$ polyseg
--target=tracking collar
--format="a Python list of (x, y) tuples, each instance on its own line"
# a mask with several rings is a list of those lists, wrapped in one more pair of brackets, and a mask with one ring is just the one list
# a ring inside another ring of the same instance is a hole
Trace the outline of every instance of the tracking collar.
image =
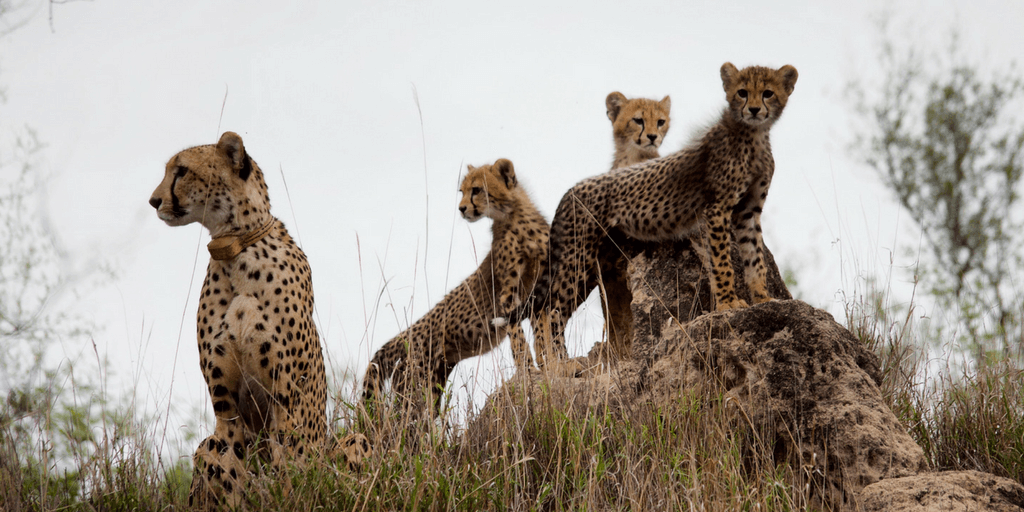
[(258, 229), (243, 235), (228, 235), (214, 238), (208, 245), (208, 249), (211, 255), (214, 260), (226, 260), (233, 259), (245, 249), (263, 238), (269, 233), (275, 223), (276, 219), (272, 217), (267, 223)]

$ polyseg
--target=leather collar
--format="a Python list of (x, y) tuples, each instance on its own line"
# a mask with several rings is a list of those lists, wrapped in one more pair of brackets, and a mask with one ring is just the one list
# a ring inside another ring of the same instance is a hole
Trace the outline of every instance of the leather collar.
[(208, 244), (208, 249), (211, 255), (214, 260), (226, 260), (233, 259), (245, 249), (263, 238), (269, 233), (275, 223), (276, 219), (272, 217), (267, 223), (258, 229), (242, 235), (228, 235), (215, 238)]

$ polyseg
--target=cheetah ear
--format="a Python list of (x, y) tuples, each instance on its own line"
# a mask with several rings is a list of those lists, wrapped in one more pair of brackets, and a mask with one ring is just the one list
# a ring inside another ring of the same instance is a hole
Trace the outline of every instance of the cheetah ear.
[(728, 92), (739, 71), (731, 62), (727, 62), (722, 65), (720, 72), (724, 90)]
[(497, 160), (493, 165), (493, 169), (496, 170), (503, 179), (505, 183), (506, 187), (510, 189), (517, 185), (517, 182), (513, 165), (510, 160), (502, 158)]
[(792, 94), (798, 77), (798, 71), (791, 65), (786, 65), (778, 69), (777, 74), (780, 78), (786, 91), (787, 95)]
[(627, 98), (621, 93), (616, 91), (609, 94), (606, 99), (607, 117), (614, 123), (623, 105), (627, 102)]
[(242, 180), (246, 180), (251, 172), (252, 169), (250, 160), (247, 155), (241, 138), (238, 134), (227, 130), (221, 137), (217, 145), (217, 150), (226, 156), (232, 163), (232, 168)]
[(670, 112), (671, 108), (671, 100), (669, 95), (666, 95), (659, 103), (659, 104), (663, 110), (664, 109), (666, 112)]
[(465, 174), (460, 177), (461, 181), (459, 186), (458, 191), (463, 191), (463, 187), (465, 184), (465, 180), (473, 171), (477, 169), (477, 168), (470, 164), (466, 164), (467, 170)]

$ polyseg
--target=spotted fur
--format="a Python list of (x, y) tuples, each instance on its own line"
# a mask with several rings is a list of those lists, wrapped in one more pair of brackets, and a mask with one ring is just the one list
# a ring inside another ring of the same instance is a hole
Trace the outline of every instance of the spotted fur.
[[(627, 99), (621, 92), (611, 92), (606, 99), (607, 114), (612, 123), (615, 149), (612, 170), (634, 165), (660, 156), (659, 149), (670, 126), (671, 99), (667, 95), (660, 101), (643, 98)], [(601, 266), (598, 280), (609, 345), (602, 347), (603, 352), (611, 347), (612, 353), (605, 352), (604, 357), (609, 358), (627, 357), (632, 333), (632, 317), (628, 314), (632, 295), (626, 277), (627, 260), (612, 247), (607, 256), (599, 259)]]
[(756, 66), (739, 70), (728, 62), (720, 70), (728, 104), (719, 121), (690, 146), (672, 155), (584, 180), (569, 190), (563, 197), (555, 213), (551, 234), (551, 264), (537, 285), (537, 300), (551, 315), (556, 335), (562, 332), (566, 320), (597, 284), (600, 253), (610, 231), (615, 230), (629, 237), (646, 241), (666, 241), (706, 232), (707, 239), (702, 240), (710, 259), (711, 287), (718, 311), (747, 306), (736, 294), (729, 249), (735, 232), (746, 279), (755, 303), (771, 300), (767, 293), (760, 216), (774, 170), (768, 131), (781, 114), (798, 79), (796, 69), (787, 65), (777, 70)]
[[(520, 307), (531, 292), (547, 256), (549, 226), (518, 182), (512, 163), (506, 159), (499, 159), (492, 165), (477, 167), (470, 166), (460, 188), (463, 196), (458, 209), (470, 223), (485, 217), (493, 219), (491, 249), (479, 268), (413, 325), (388, 342), (375, 353), (365, 374), (363, 398), (368, 405), (382, 393), (385, 381), (392, 378), (392, 391), (420, 407), (424, 388), (429, 388), (436, 408), (439, 404), (442, 390), (456, 364), (463, 359), (490, 352), (508, 333), (518, 368), (529, 368), (534, 363), (518, 322), (510, 324), (505, 318), (509, 312)], [(538, 359), (543, 358), (549, 349), (538, 348)]]
[(650, 159), (659, 157), (659, 149), (669, 128), (670, 122), (671, 99), (668, 95), (659, 101), (643, 98), (627, 99), (621, 92), (611, 92), (606, 99), (607, 114), (612, 123), (615, 148), (612, 169), (629, 166)]
[[(282, 223), (271, 215), (267, 188), (260, 168), (246, 152), (239, 135), (226, 131), (216, 145), (197, 146), (180, 152), (167, 161), (164, 178), (149, 200), (159, 218), (172, 227), (199, 222), (215, 237), (246, 234), (272, 222), (270, 233), (228, 260), (210, 260), (200, 296), (197, 318), (197, 337), (201, 366), (216, 417), (214, 433), (200, 443), (193, 457), (195, 469), (189, 499), (194, 506), (240, 506), (249, 477), (248, 460), (255, 452), (277, 468), (286, 457), (302, 461), (305, 456), (322, 453), (330, 439), (326, 417), (327, 385), (319, 337), (313, 321), (313, 298), (310, 269), (305, 255), (290, 236)], [(366, 441), (360, 433), (349, 438)]]

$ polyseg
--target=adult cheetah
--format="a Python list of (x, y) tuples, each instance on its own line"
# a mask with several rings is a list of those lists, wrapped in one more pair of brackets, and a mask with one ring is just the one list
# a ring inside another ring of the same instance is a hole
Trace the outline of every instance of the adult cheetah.
[[(197, 313), (197, 334), (201, 368), (209, 391), (216, 418), (214, 433), (200, 443), (193, 458), (195, 468), (189, 498), (191, 505), (214, 507), (220, 502), (233, 508), (240, 506), (248, 477), (247, 460), (254, 452), (277, 467), (285, 457), (302, 457), (322, 452), (334, 438), (328, 431), (326, 415), (327, 385), (319, 337), (313, 321), (313, 297), (310, 268), (303, 252), (289, 235), (282, 222), (271, 215), (267, 188), (260, 168), (246, 152), (240, 136), (226, 131), (217, 144), (198, 146), (181, 151), (167, 162), (163, 179), (149, 201), (165, 224), (176, 227), (198, 222), (205, 226), (213, 239), (208, 246), (211, 255)], [(351, 468), (371, 453), (369, 445), (362, 434), (351, 434), (336, 448), (345, 454)]]
[[(470, 166), (460, 188), (463, 195), (459, 207), (462, 216), (472, 223), (486, 216), (493, 220), (491, 249), (477, 270), (448, 294), (419, 320), (383, 346), (374, 354), (363, 380), (363, 399), (368, 408), (382, 394), (384, 382), (390, 378), (393, 392), (422, 412), (425, 387), (432, 393), (435, 411), (440, 403), (441, 393), (450, 374), (459, 361), (491, 351), (509, 334), (518, 369), (529, 368), (534, 362), (518, 322), (508, 324), (504, 319), (507, 313), (521, 306), (530, 293), (541, 271), (542, 262), (547, 258), (549, 226), (518, 182), (512, 162), (500, 158), (494, 164), (478, 167)], [(537, 349), (538, 359), (551, 358), (552, 348), (542, 346)]]
[[(730, 253), (732, 233), (736, 235), (746, 279), (754, 304), (771, 300), (766, 289), (766, 268), (763, 262), (760, 215), (775, 168), (770, 146), (769, 130), (782, 113), (798, 77), (795, 67), (787, 65), (776, 70), (755, 65), (739, 71), (732, 63), (725, 63), (720, 71), (728, 105), (718, 122), (687, 148), (668, 156), (586, 179), (570, 189), (561, 200), (553, 219), (550, 242), (551, 263), (537, 284), (538, 307), (549, 312), (555, 336), (561, 336), (566, 320), (598, 282), (599, 261), (609, 233), (613, 231), (642, 241), (666, 241), (706, 232), (707, 238), (701, 237), (705, 253), (709, 253), (712, 291), (718, 311), (747, 306), (735, 293)], [(521, 308), (511, 319), (519, 319), (529, 308)]]

